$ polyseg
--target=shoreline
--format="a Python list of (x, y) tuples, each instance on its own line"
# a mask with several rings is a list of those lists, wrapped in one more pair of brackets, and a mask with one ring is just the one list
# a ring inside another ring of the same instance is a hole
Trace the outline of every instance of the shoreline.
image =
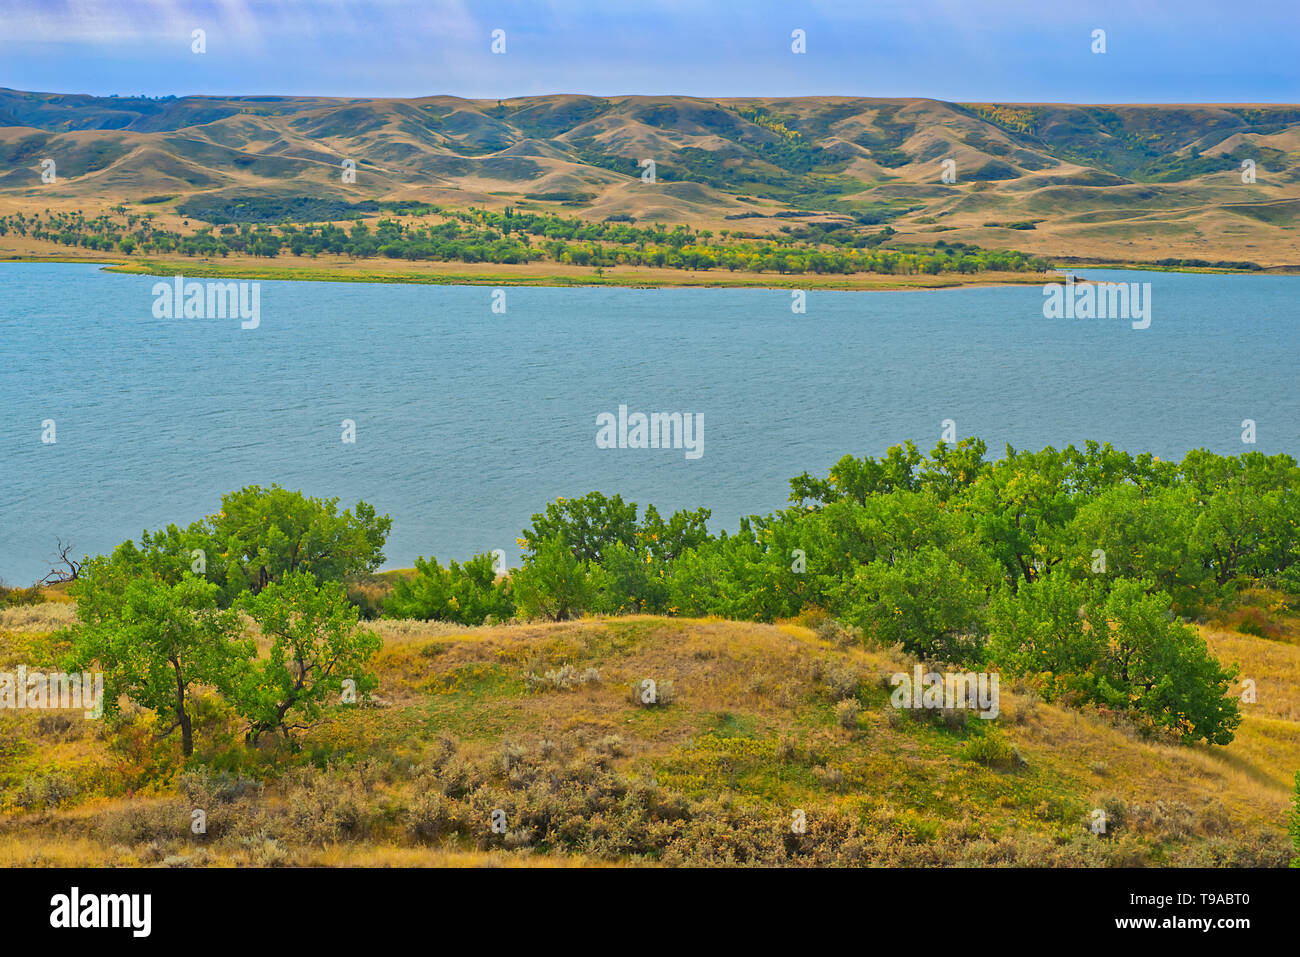
[[(726, 273), (630, 267), (608, 270), (602, 276), (578, 266), (567, 272), (488, 264), (478, 269), (462, 263), (431, 263), (436, 268), (376, 269), (359, 260), (349, 260), (333, 265), (265, 265), (257, 262), (172, 259), (138, 259), (31, 254), (0, 255), (0, 263), (63, 263), (99, 265), (104, 272), (161, 277), (216, 278), (274, 281), (348, 282), (396, 284), (511, 286), (520, 287), (669, 289), (673, 288), (856, 291), (937, 291), (967, 288), (1035, 286), (1058, 280), (1062, 272), (1080, 269), (1095, 269), (1245, 276), (1300, 275), (1300, 269), (1242, 270), (1208, 267), (1177, 267), (1135, 263), (1080, 262), (1063, 265), (1051, 273), (1021, 273), (993, 272), (966, 275), (820, 274), (773, 275), (764, 273)], [(1076, 274), (1076, 282), (1090, 281)]]
[(1056, 273), (1021, 273), (991, 272), (976, 277), (952, 275), (899, 275), (872, 273), (775, 275), (755, 273), (727, 273), (630, 267), (608, 270), (601, 276), (580, 268), (572, 272), (515, 268), (492, 263), (478, 270), (461, 263), (434, 263), (435, 269), (384, 270), (370, 268), (355, 259), (338, 266), (303, 265), (273, 266), (247, 262), (214, 262), (209, 260), (137, 259), (24, 254), (0, 256), (0, 263), (78, 263), (99, 265), (104, 272), (162, 277), (217, 278), (275, 281), (300, 281), (443, 285), (521, 286), (566, 288), (593, 287), (653, 289), (668, 288), (738, 288), (842, 291), (916, 291), (998, 286), (1041, 285)]

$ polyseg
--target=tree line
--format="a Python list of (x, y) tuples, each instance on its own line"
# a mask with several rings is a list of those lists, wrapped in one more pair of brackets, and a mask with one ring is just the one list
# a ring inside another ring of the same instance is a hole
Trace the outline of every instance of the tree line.
[[(662, 513), (597, 491), (549, 503), (519, 536), (523, 564), (504, 573), (487, 553), (446, 565), (421, 556), (410, 574), (400, 574), (376, 611), (386, 617), (444, 620), (474, 626), (516, 618), (561, 621), (589, 614), (652, 614), (771, 621), (817, 612), (833, 617), (865, 643), (900, 649), (927, 662), (1000, 671), (1030, 681), (1046, 698), (1126, 713), (1153, 732), (1218, 744), (1229, 743), (1241, 717), (1229, 692), (1237, 672), (1216, 660), (1190, 621), (1251, 585), (1300, 593), (1300, 471), (1292, 457), (1251, 452), (1229, 457), (1195, 449), (1177, 463), (1088, 441), (1082, 449), (1014, 450), (993, 461), (978, 438), (921, 452), (909, 441), (878, 458), (845, 456), (822, 478), (805, 473), (792, 479), (789, 507), (741, 519), (736, 533), (710, 533), (707, 508)], [(219, 512), (184, 527), (173, 524), (85, 561), (68, 591), (78, 602), (78, 623), (69, 632), (68, 670), (104, 669), (110, 715), (122, 695), (168, 722), (191, 754), (196, 689), (214, 690), (245, 720), (249, 740), (310, 725), (332, 701), (362, 699), (375, 685), (365, 666), (381, 645), (347, 591), (379, 569), (391, 520), (363, 500), (350, 509), (280, 488), (252, 486), (224, 496)], [(257, 626), (258, 639), (246, 635), (245, 617)]]
[(448, 211), (430, 207), (444, 217), (436, 223), (385, 218), (369, 225), (358, 218), (345, 227), (334, 223), (204, 225), (187, 233), (158, 227), (154, 213), (134, 213), (121, 206), (91, 219), (78, 212), (19, 213), (0, 218), (0, 235), (14, 234), (68, 246), (129, 255), (179, 255), (210, 258), (234, 254), (273, 258), (288, 254), (299, 257), (344, 256), (356, 259), (383, 258), (416, 261), (517, 264), (541, 261), (595, 268), (626, 266), (708, 271), (718, 269), (786, 275), (876, 273), (893, 275), (1038, 271), (1051, 269), (1051, 262), (1013, 250), (990, 250), (960, 243), (885, 248), (891, 228), (867, 236), (846, 222), (786, 226), (772, 236), (729, 230), (696, 230), (686, 225), (639, 227), (626, 222), (597, 223), (507, 208), (501, 213), (486, 210)]

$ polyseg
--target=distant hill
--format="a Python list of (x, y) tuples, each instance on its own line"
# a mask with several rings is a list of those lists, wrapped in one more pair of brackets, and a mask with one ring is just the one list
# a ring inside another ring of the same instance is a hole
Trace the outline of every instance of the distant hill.
[[(341, 206), (407, 199), (464, 207), (550, 209), (594, 219), (619, 218), (765, 232), (815, 216), (894, 226), (901, 239), (946, 239), (1064, 258), (1152, 261), (1168, 257), (1256, 262), (1265, 266), (1300, 265), (1300, 105), (1164, 105), (960, 104), (933, 100), (840, 97), (712, 99), (674, 96), (539, 96), (486, 102), (439, 95), (409, 100), (290, 97), (129, 98), (0, 91), (0, 208), (87, 208), (152, 200), (157, 211), (223, 222), (249, 200), (319, 198)], [(39, 162), (48, 156), (57, 162), (58, 182), (42, 185)], [(654, 160), (656, 183), (643, 183), (641, 162)], [(342, 181), (342, 161), (356, 162), (355, 184)], [(941, 182), (942, 163), (953, 160), (956, 182)], [(1242, 183), (1244, 161), (1255, 163), (1255, 183)]]

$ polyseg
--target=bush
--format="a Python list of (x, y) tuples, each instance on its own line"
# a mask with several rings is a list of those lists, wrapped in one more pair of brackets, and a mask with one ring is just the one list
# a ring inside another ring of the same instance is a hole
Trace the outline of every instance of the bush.
[(856, 730), (858, 726), (859, 714), (859, 705), (855, 699), (845, 699), (838, 702), (836, 706), (836, 719), (840, 727), (851, 730)]
[(306, 768), (296, 776), (297, 783), (290, 791), (287, 797), (290, 824), (306, 843), (324, 846), (341, 840), (362, 838), (369, 832), (370, 812), (358, 783), (341, 778), (337, 773), (320, 772), (314, 768)]
[(1009, 767), (1014, 763), (1015, 758), (1013, 750), (1001, 736), (990, 730), (982, 734), (974, 736), (967, 740), (959, 750), (959, 755), (964, 759), (992, 768)]
[(856, 645), (862, 642), (862, 632), (860, 628), (831, 617), (824, 617), (816, 626), (814, 630), (818, 638), (838, 646)]
[(855, 698), (859, 692), (861, 684), (860, 676), (851, 667), (833, 667), (826, 674), (826, 689), (833, 700), (838, 700)]
[(12, 796), (12, 800), (15, 805), (26, 810), (41, 810), (58, 808), (75, 799), (80, 791), (75, 781), (67, 774), (60, 771), (53, 771), (42, 775), (25, 777), (23, 783)]
[(454, 561), (445, 569), (434, 559), (418, 558), (415, 563), (416, 573), (412, 578), (398, 577), (392, 593), (384, 602), (384, 617), (449, 621), (472, 626), (481, 625), (488, 618), (503, 620), (514, 615), (514, 605), (506, 578), (498, 580), (492, 554), (480, 554), (461, 565)]
[(7, 607), (13, 607), (33, 605), (42, 603), (47, 600), (38, 583), (26, 588), (18, 587), (9, 587), (0, 582), (0, 606)]
[(600, 670), (591, 666), (580, 672), (567, 662), (558, 669), (550, 669), (540, 676), (531, 671), (526, 674), (524, 680), (528, 691), (552, 690), (570, 690), (582, 686), (600, 682)]

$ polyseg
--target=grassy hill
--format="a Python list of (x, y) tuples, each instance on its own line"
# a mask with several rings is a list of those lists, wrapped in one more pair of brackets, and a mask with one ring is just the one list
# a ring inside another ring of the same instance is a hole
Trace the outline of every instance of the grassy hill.
[[(1300, 197), (1300, 107), (1257, 105), (1086, 106), (1059, 104), (959, 104), (932, 100), (839, 97), (711, 99), (671, 96), (535, 96), (488, 102), (438, 95), (409, 100), (282, 97), (107, 98), (0, 90), (0, 214), (36, 209), (98, 211), (119, 203), (144, 204), (170, 228), (190, 217), (247, 222), (260, 204), (291, 208), (305, 197), (339, 204), (410, 200), (463, 208), (550, 210), (600, 221), (611, 217), (771, 234), (796, 223), (844, 223), (863, 228), (892, 225), (900, 242), (955, 241), (1064, 259), (1156, 262), (1165, 259), (1250, 262), (1266, 267), (1300, 266), (1296, 226)], [(42, 185), (38, 163), (55, 157), (59, 180)], [(941, 161), (955, 161), (956, 183), (940, 182)], [(656, 163), (656, 183), (642, 183), (640, 162)], [(356, 183), (341, 181), (342, 160), (356, 162)], [(1244, 160), (1256, 162), (1256, 183), (1241, 182)]]
[[(771, 625), (644, 616), (474, 628), (429, 622), (378, 621), (385, 645), (374, 664), (380, 683), (372, 706), (332, 708), (324, 722), (302, 735), (300, 752), (245, 749), (236, 742), (234, 722), (214, 699), (199, 709), (205, 771), (185, 771), (174, 738), (156, 742), (150, 722), (137, 713), (111, 735), (104, 724), (48, 712), (0, 713), (0, 862), (6, 865), (485, 864), (1141, 865), (1282, 865), (1291, 856), (1284, 824), (1300, 741), (1300, 617), (1273, 593), (1255, 593), (1202, 629), (1213, 652), (1258, 683), (1258, 704), (1243, 705), (1244, 722), (1228, 747), (1188, 746), (1146, 739), (1112, 714), (1042, 702), (1028, 687), (1003, 683), (999, 718), (989, 722), (951, 712), (900, 711), (889, 704), (888, 676), (915, 664), (896, 650), (872, 650), (814, 617)], [(60, 650), (50, 632), (72, 620), (72, 608), (55, 593), (50, 603), (0, 611), (0, 668), (52, 666)], [(659, 682), (660, 702), (644, 706), (633, 688), (646, 677)], [(1108, 813), (1107, 836), (1089, 833), (1094, 808)], [(190, 833), (195, 808), (206, 812), (207, 834)], [(505, 834), (492, 833), (492, 813), (505, 811)], [(791, 830), (796, 809), (805, 814), (805, 833)]]

